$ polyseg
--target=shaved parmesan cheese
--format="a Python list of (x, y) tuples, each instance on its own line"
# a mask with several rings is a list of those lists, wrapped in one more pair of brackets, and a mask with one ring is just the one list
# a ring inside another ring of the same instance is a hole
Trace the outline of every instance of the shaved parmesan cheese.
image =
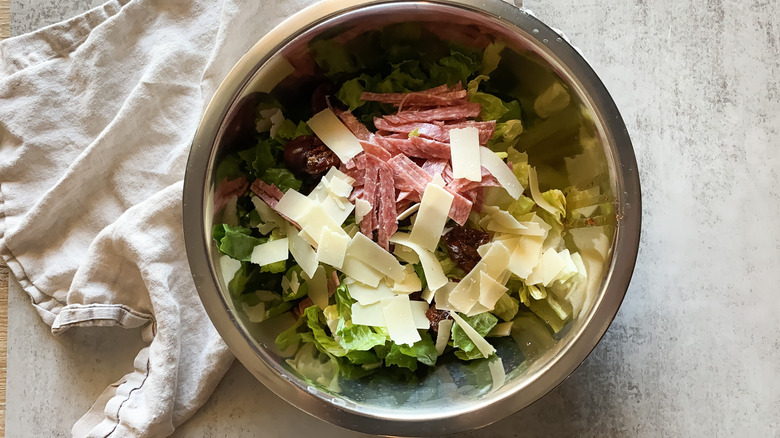
[(383, 276), (378, 272), (358, 259), (347, 255), (344, 259), (342, 266), (340, 270), (349, 277), (372, 287), (377, 287)]
[(314, 133), (322, 140), (324, 144), (334, 152), (343, 163), (347, 162), (363, 150), (358, 138), (351, 132), (328, 107), (311, 118), (307, 123)]
[(421, 262), (427, 283), (429, 288), (434, 291), (447, 284), (448, 280), (444, 273), (440, 263), (433, 253), (424, 249), (419, 245), (411, 241), (409, 234), (401, 233), (396, 233), (390, 238), (390, 242), (400, 245), (406, 246), (416, 252)]
[(362, 305), (369, 305), (380, 301), (386, 298), (390, 298), (395, 295), (388, 286), (381, 282), (375, 288), (359, 282), (355, 281), (347, 284), (350, 296)]
[(413, 265), (404, 265), (404, 276), (402, 282), (394, 282), (391, 288), (395, 292), (408, 294), (422, 290), (422, 286), (421, 281), (414, 269)]
[(228, 290), (228, 283), (232, 280), (236, 273), (241, 267), (241, 262), (223, 254), (224, 255), (220, 255), (219, 260), (220, 270), (222, 277), (225, 290)]
[(416, 203), (411, 206), (397, 216), (397, 220), (400, 221), (410, 216), (414, 213), (418, 211), (420, 207), (420, 203)]
[(416, 252), (411, 249), (401, 245), (395, 245), (394, 249), (393, 254), (403, 261), (404, 261), (410, 264), (416, 264), (420, 263), (420, 259)]
[(347, 254), (351, 257), (361, 260), (366, 264), (395, 281), (402, 281), (404, 277), (404, 268), (393, 255), (386, 251), (376, 243), (361, 233), (357, 233), (353, 238), (347, 248)]
[(485, 269), (486, 273), (491, 277), (495, 278), (499, 278), (507, 268), (507, 263), (510, 256), (510, 251), (504, 243), (500, 241), (493, 241), (489, 249), (482, 259), (486, 266)]
[(489, 149), (484, 147), (480, 147), (480, 152), (481, 166), (486, 168), (496, 179), (500, 185), (506, 189), (508, 194), (514, 199), (518, 199), (523, 192), (523, 188), (515, 175), (505, 162)]
[(339, 233), (326, 228), (322, 231), (317, 252), (317, 258), (319, 262), (328, 264), (338, 269), (342, 267), (347, 247), (350, 241), (349, 236), (345, 233)]
[(351, 307), (351, 316), (353, 324), (378, 327), (386, 327), (382, 303), (377, 301), (376, 303), (368, 305), (363, 305), (359, 303), (353, 303)]
[(322, 205), (315, 204), (304, 214), (295, 220), (303, 227), (303, 230), (319, 244), (324, 230), (328, 230), (331, 232), (347, 237), (347, 235), (341, 227), (325, 210)]
[(454, 321), (449, 319), (445, 319), (438, 322), (438, 332), (436, 342), (435, 344), (438, 356), (442, 355), (449, 341), (451, 334), (451, 329)]
[(557, 214), (557, 210), (546, 201), (543, 197), (539, 189), (538, 183), (538, 179), (535, 167), (529, 167), (529, 186), (533, 200), (538, 206), (552, 214), (555, 215)]
[(282, 261), (287, 259), (289, 255), (288, 247), (289, 247), (287, 238), (282, 238), (255, 246), (250, 257), (250, 262), (258, 265), (263, 266)]
[(357, 199), (355, 203), (355, 221), (359, 224), (362, 220), (371, 210), (371, 204), (363, 199)]
[(477, 182), (481, 181), (481, 174), (479, 134), (479, 130), (475, 127), (468, 127), (460, 129), (452, 129), (449, 131), (450, 137), (452, 168), (454, 178), (464, 178), (468, 180)]
[(430, 320), (427, 318), (426, 313), (429, 307), (428, 303), (424, 301), (410, 301), (410, 305), (412, 312), (413, 319), (415, 323), (416, 328), (426, 330), (430, 328)]
[(495, 308), (495, 304), (508, 289), (504, 286), (488, 275), (484, 271), (480, 273), (480, 288), (479, 303), (489, 310), (493, 310)]
[(349, 176), (341, 171), (335, 167), (331, 167), (327, 172), (324, 177), (331, 181), (335, 178), (339, 179), (345, 182), (351, 186), (355, 183), (355, 179)]
[(554, 249), (550, 248), (541, 255), (541, 256), (537, 265), (527, 279), (526, 284), (532, 285), (535, 284), (540, 284), (547, 286), (550, 284), (566, 265), (565, 263)]
[(308, 279), (304, 273), (304, 279), (308, 287), (308, 295), (314, 304), (324, 310), (328, 305), (328, 289), (327, 280), (324, 268), (321, 265), (315, 272), (314, 276), (309, 278)]
[(486, 307), (477, 302), (472, 307), (465, 315), (470, 317), (479, 314), (484, 313), (490, 311)]
[(290, 254), (292, 255), (294, 259), (301, 267), (304, 272), (311, 278), (314, 274), (318, 266), (318, 263), (315, 251), (312, 248), (304, 239), (299, 236), (297, 231), (292, 224), (286, 223), (286, 230)]
[(454, 320), (461, 328), (468, 338), (474, 343), (478, 350), (482, 353), (483, 357), (487, 358), (495, 352), (495, 348), (488, 342), (473, 328), (455, 312), (452, 312), (451, 315)]
[(314, 201), (293, 189), (289, 189), (284, 194), (275, 207), (276, 211), (293, 220), (298, 222), (300, 218), (313, 208), (316, 204)]
[(452, 306), (449, 301), (449, 296), (452, 290), (456, 287), (458, 283), (453, 282), (449, 282), (440, 288), (435, 291), (435, 295), (436, 307), (439, 310), (443, 310), (452, 311), (456, 309)]
[(284, 219), (269, 206), (257, 196), (252, 196), (251, 201), (259, 215), (261, 220), (265, 223), (271, 223), (276, 224), (280, 226), (287, 221)]
[(514, 274), (520, 278), (525, 280), (531, 273), (538, 262), (544, 240), (543, 236), (522, 236), (518, 241), (516, 246), (509, 259), (508, 269)]
[(478, 302), (479, 296), (479, 284), (480, 274), (486, 267), (484, 262), (480, 261), (468, 274), (461, 279), (449, 294), (449, 303), (458, 311), (464, 313), (469, 312), (474, 305)]
[(412, 345), (422, 339), (417, 330), (413, 315), (409, 298), (407, 295), (399, 295), (392, 298), (383, 299), (381, 302), (383, 314), (391, 340), (397, 344), (401, 344)]
[(430, 304), (435, 294), (430, 288), (426, 287), (422, 293), (421, 298)]
[(445, 226), (454, 197), (451, 193), (439, 186), (431, 183), (427, 185), (422, 198), (416, 220), (412, 228), (410, 235), (410, 240), (418, 244), (423, 248), (429, 251), (434, 251), (438, 245)]

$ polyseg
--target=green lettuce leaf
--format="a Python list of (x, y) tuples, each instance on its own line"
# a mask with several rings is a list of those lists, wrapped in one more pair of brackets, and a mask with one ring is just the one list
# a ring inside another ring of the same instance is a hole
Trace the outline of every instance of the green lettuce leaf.
[(469, 56), (457, 50), (451, 50), (450, 56), (443, 57), (436, 63), (431, 65), (429, 69), (432, 82), (439, 85), (446, 83), (451, 86), (457, 83), (467, 83), (469, 77), (476, 73), (481, 67), (480, 62)]
[(339, 343), (344, 349), (354, 351), (367, 351), (378, 345), (384, 345), (387, 338), (384, 334), (378, 333), (371, 327), (367, 326), (353, 324), (351, 320), (351, 307), (356, 301), (351, 298), (346, 284), (341, 284), (334, 293), (336, 306), (339, 316), (339, 322), (335, 334)]
[(400, 352), (405, 355), (416, 358), (418, 362), (422, 363), (429, 366), (434, 366), (436, 362), (438, 354), (433, 340), (427, 331), (421, 334), (421, 340), (410, 346), (404, 344), (399, 347)]
[(229, 283), (228, 287), (230, 292), (233, 297), (240, 297), (246, 301), (248, 305), (254, 305), (258, 300), (251, 301), (255, 295), (252, 291), (263, 290), (271, 291), (274, 290), (280, 290), (281, 286), (281, 274), (262, 272), (259, 266), (249, 262), (242, 262), (241, 266)]
[(232, 226), (225, 224), (218, 224), (213, 227), (212, 234), (213, 238), (217, 242), (219, 251), (237, 260), (244, 261), (249, 261), (253, 250), (255, 246), (266, 242), (269, 239), (253, 237), (250, 229), (239, 226)]
[(566, 198), (562, 191), (557, 189), (553, 189), (542, 193), (542, 198), (556, 210), (554, 216), (557, 223), (562, 223), (562, 219), (566, 217)]
[(399, 367), (410, 369), (411, 371), (415, 371), (417, 368), (417, 361), (416, 357), (404, 354), (401, 350), (400, 346), (394, 343), (391, 346), (389, 351), (384, 359), (386, 366), (395, 365)]
[(377, 79), (364, 73), (357, 77), (344, 82), (337, 92), (336, 97), (348, 106), (351, 112), (367, 103), (360, 98), (362, 93), (375, 87)]
[(530, 168), (528, 161), (528, 155), (523, 152), (519, 152), (511, 147), (507, 149), (507, 161), (511, 162), (513, 166), (513, 172), (523, 187), (528, 188), (528, 176)]
[[(454, 323), (451, 331), (453, 346), (456, 348), (455, 355), (462, 360), (473, 360), (483, 357), (476, 346), (457, 323)], [(498, 318), (490, 313), (486, 312), (471, 317), (461, 314), (460, 316), (483, 337), (498, 323)]]
[(288, 141), (302, 135), (312, 135), (313, 133), (308, 125), (304, 121), (300, 121), (297, 125), (290, 119), (285, 119), (276, 131), (275, 140), (281, 143)]
[(515, 200), (508, 206), (507, 211), (512, 215), (519, 221), (521, 221), (521, 218), (531, 212), (533, 208), (536, 204), (532, 199), (522, 195), (516, 200)]
[(290, 189), (299, 190), (302, 185), (302, 181), (296, 178), (291, 171), (285, 168), (271, 168), (266, 170), (266, 171), (261, 178), (265, 183), (276, 185), (283, 193)]
[(504, 321), (510, 321), (514, 318), (517, 313), (519, 309), (519, 301), (511, 296), (507, 292), (496, 302), (493, 314)]

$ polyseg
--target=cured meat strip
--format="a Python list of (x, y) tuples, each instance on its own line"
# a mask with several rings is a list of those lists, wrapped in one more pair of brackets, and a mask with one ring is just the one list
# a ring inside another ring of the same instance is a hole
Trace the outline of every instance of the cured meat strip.
[(468, 127), (477, 127), (479, 134), (479, 141), (481, 145), (485, 145), (493, 136), (495, 129), (495, 121), (480, 122), (476, 121), (463, 121), (453, 124), (440, 124), (420, 122), (398, 124), (389, 122), (386, 118), (375, 118), (374, 122), (375, 126), (385, 132), (408, 134), (415, 131), (419, 136), (447, 143), (450, 141), (450, 130)]
[(389, 161), (392, 157), (391, 153), (386, 149), (370, 141), (365, 141), (361, 140), (360, 143), (366, 153), (376, 157), (383, 161)]
[[(466, 103), (454, 106), (442, 107), (425, 110), (415, 111), (411, 110), (398, 112), (397, 114), (384, 116), (383, 119), (389, 123), (398, 125), (411, 123), (458, 120), (479, 116), (481, 112), (481, 105), (478, 103)], [(379, 129), (383, 129), (378, 126)]]
[(431, 93), (430, 91), (406, 93), (379, 93), (363, 92), (361, 95), (361, 100), (393, 104), (397, 106), (406, 105), (417, 105), (444, 106), (462, 104), (467, 102), (468, 94), (466, 90), (460, 90), (458, 91), (450, 91), (442, 93)]
[(344, 124), (359, 140), (369, 141), (371, 134), (367, 127), (356, 118), (351, 112), (347, 111), (343, 111), (335, 110), (336, 114), (341, 120)]
[(233, 196), (240, 196), (246, 191), (249, 186), (249, 184), (245, 177), (242, 177), (231, 180), (223, 179), (220, 183), (214, 195), (214, 211), (219, 213)]
[(426, 171), (429, 175), (434, 176), (437, 174), (442, 174), (448, 163), (448, 160), (444, 159), (431, 159), (422, 164), (422, 169)]
[(378, 137), (376, 137), (377, 143), (389, 150), (399, 151), (396, 153), (391, 152), (391, 155), (397, 156), (398, 155), (404, 155), (413, 157), (430, 158), (415, 146), (409, 138)]
[(405, 155), (397, 155), (388, 162), (392, 167), (395, 172), (397, 184), (400, 182), (405, 183), (404, 187), (407, 187), (421, 195), (423, 194), (426, 186), (432, 179), (432, 177)]
[(393, 169), (386, 163), (377, 159), (379, 180), (378, 203), (378, 224), (377, 243), (386, 250), (389, 251), (389, 237), (398, 230), (397, 222), (395, 192)]
[(365, 165), (364, 188), (361, 198), (371, 204), (371, 209), (362, 219), (360, 223), (360, 232), (366, 236), (373, 240), (373, 230), (376, 229), (376, 218), (377, 208), (376, 204), (378, 179), (378, 167), (370, 164), (369, 156), (367, 156), (366, 167)]
[(498, 187), (500, 185), (492, 174), (483, 166), (481, 169), (481, 181), (471, 181), (464, 178), (455, 179), (446, 184), (447, 189), (460, 193), (479, 187)]
[(438, 141), (415, 136), (409, 138), (412, 145), (420, 151), (419, 157), (424, 158), (451, 158), (451, 149), (449, 144)]
[(375, 118), (374, 123), (377, 128), (382, 130), (382, 132), (395, 133), (408, 134), (414, 131), (420, 136), (440, 141), (449, 141), (449, 130), (445, 127), (429, 123), (417, 123), (397, 124), (391, 123), (384, 119), (379, 118)]
[(454, 197), (448, 216), (460, 225), (464, 225), (468, 219), (470, 213), (473, 205), (472, 201), (457, 193), (449, 192), (454, 195)]
[[(392, 166), (396, 176), (396, 187), (398, 187), (398, 181), (402, 180), (405, 185), (413, 189), (421, 196), (422, 196), (428, 183), (432, 180), (432, 177), (419, 166), (406, 156), (399, 155), (392, 158), (388, 163)], [(472, 207), (472, 202), (456, 192), (452, 192), (454, 199), (448, 216), (461, 225), (465, 224)]]

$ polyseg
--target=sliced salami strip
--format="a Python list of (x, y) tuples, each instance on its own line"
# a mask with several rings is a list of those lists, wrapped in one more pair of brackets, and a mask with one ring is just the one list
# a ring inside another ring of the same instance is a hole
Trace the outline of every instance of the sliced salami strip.
[(456, 106), (440, 107), (418, 111), (410, 110), (398, 112), (397, 114), (384, 116), (383, 119), (389, 123), (398, 125), (411, 123), (458, 120), (479, 116), (481, 111), (481, 105), (478, 103), (464, 103)]
[(367, 127), (356, 118), (351, 112), (347, 111), (343, 111), (335, 110), (336, 115), (339, 117), (344, 124), (359, 140), (363, 140), (368, 141), (371, 134)]
[(381, 160), (386, 162), (392, 158), (391, 153), (387, 149), (382, 147), (375, 143), (370, 141), (365, 141), (361, 140), (360, 143), (366, 153), (375, 156)]

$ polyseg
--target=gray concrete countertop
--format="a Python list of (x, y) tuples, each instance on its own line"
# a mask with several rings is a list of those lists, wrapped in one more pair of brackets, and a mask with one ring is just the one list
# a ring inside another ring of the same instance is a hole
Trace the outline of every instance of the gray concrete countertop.
[[(624, 304), (602, 342), (571, 377), (535, 405), (490, 427), (458, 436), (779, 436), (780, 424), (780, 212), (780, 1), (648, 1), (610, 2), (592, 0), (545, 2), (530, 0), (524, 3), (546, 23), (563, 30), (587, 57), (616, 100), (633, 139), (641, 175), (643, 194), (643, 231), (637, 267)], [(76, 329), (54, 339), (13, 281), (9, 301), (7, 428), (9, 437), (69, 436), (71, 426), (107, 386), (129, 371), (141, 343), (138, 331)], [(239, 363), (235, 364), (206, 405), (174, 435), (179, 437), (270, 436), (350, 437), (356, 435), (304, 415), (262, 387)], [(16, 35), (67, 18), (100, 2), (96, 0), (11, 0), (12, 33)]]

